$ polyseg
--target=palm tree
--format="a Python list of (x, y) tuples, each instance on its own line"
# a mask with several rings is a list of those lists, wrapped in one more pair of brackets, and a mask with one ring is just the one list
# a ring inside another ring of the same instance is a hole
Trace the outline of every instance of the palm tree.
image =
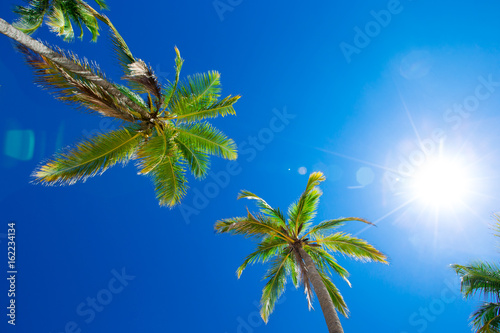
[(79, 59), (76, 55), (52, 48), (31, 38), (0, 18), (0, 32), (18, 42), (18, 48), (35, 71), (38, 83), (52, 91), (56, 98), (107, 117), (111, 117), (123, 121), (124, 125), (119, 129), (84, 140), (74, 146), (56, 154), (33, 173), (36, 182), (50, 185), (74, 183), (102, 173), (110, 167), (118, 163), (124, 164), (134, 159), (138, 160), (139, 173), (151, 176), (160, 205), (172, 206), (179, 203), (187, 190), (186, 167), (198, 178), (206, 177), (209, 167), (209, 155), (215, 155), (234, 160), (237, 156), (235, 143), (204, 119), (236, 114), (232, 106), (240, 96), (230, 96), (220, 99), (220, 75), (217, 71), (189, 76), (183, 81), (179, 77), (183, 61), (176, 47), (175, 80), (162, 86), (153, 71), (144, 61), (135, 58), (119, 34), (112, 29), (111, 34), (115, 52), (124, 71), (125, 85), (116, 84), (107, 79), (97, 65)]
[[(451, 266), (461, 278), (461, 291), (466, 298), (470, 298), (477, 294), (486, 296), (490, 300), (481, 304), (476, 311), (472, 313), (470, 317), (472, 325), (475, 331), (479, 333), (496, 333), (500, 332), (500, 265), (481, 261), (477, 261), (467, 265), (461, 265), (455, 264)], [(496, 232), (495, 236), (500, 236), (500, 215), (495, 215), (496, 222), (495, 227)]]
[(279, 208), (273, 208), (261, 198), (248, 191), (241, 191), (238, 197), (256, 200), (260, 213), (255, 215), (248, 211), (247, 216), (222, 219), (215, 224), (215, 230), (219, 233), (231, 233), (259, 239), (256, 251), (247, 256), (237, 271), (238, 279), (248, 264), (270, 262), (271, 266), (266, 275), (267, 282), (263, 290), (261, 301), (261, 315), (266, 324), (276, 302), (285, 290), (286, 281), (289, 276), (295, 286), (304, 285), (309, 307), (312, 308), (312, 289), (316, 293), (326, 321), (329, 332), (343, 332), (336, 310), (347, 317), (348, 310), (343, 298), (335, 285), (329, 277), (329, 273), (337, 273), (349, 284), (347, 271), (340, 266), (330, 252), (337, 252), (364, 261), (375, 261), (387, 263), (386, 256), (365, 241), (342, 232), (331, 233), (331, 231), (349, 221), (359, 221), (372, 224), (362, 218), (350, 217), (324, 221), (314, 226), (312, 221), (316, 214), (319, 199), (322, 193), (317, 186), (326, 179), (321, 172), (314, 172), (309, 177), (306, 188), (297, 201), (289, 206), (287, 219)]

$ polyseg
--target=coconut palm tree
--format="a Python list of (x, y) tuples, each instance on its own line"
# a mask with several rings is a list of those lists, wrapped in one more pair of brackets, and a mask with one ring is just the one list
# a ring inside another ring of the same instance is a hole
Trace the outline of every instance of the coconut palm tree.
[(387, 263), (386, 256), (365, 241), (342, 232), (331, 232), (349, 221), (359, 221), (372, 224), (362, 218), (352, 217), (329, 220), (313, 225), (313, 221), (322, 192), (317, 187), (325, 178), (321, 172), (314, 172), (309, 177), (306, 188), (297, 201), (289, 205), (287, 218), (279, 208), (273, 208), (263, 199), (248, 191), (241, 191), (238, 197), (255, 200), (260, 210), (258, 214), (248, 212), (247, 216), (224, 219), (216, 222), (215, 229), (218, 233), (231, 233), (259, 239), (256, 251), (247, 256), (237, 271), (238, 279), (248, 264), (270, 262), (270, 267), (265, 277), (267, 282), (263, 290), (261, 301), (261, 315), (266, 324), (276, 302), (284, 291), (288, 276), (296, 287), (303, 286), (310, 309), (312, 306), (313, 289), (317, 297), (325, 318), (329, 332), (343, 332), (336, 310), (347, 317), (348, 310), (343, 298), (329, 276), (330, 272), (338, 274), (349, 284), (347, 271), (339, 265), (330, 252), (337, 252), (364, 261), (374, 261)]
[(209, 155), (215, 155), (234, 160), (237, 156), (235, 143), (205, 119), (235, 114), (233, 106), (240, 96), (220, 98), (220, 74), (215, 71), (204, 74), (197, 74), (180, 81), (180, 73), (183, 61), (176, 47), (175, 80), (163, 86), (150, 67), (143, 61), (134, 57), (121, 37), (112, 30), (111, 36), (115, 52), (124, 71), (124, 78), (126, 85), (116, 84), (107, 79), (97, 65), (81, 60), (75, 55), (46, 45), (31, 38), (0, 18), (0, 32), (18, 42), (18, 48), (35, 71), (37, 83), (51, 90), (56, 98), (107, 117), (111, 117), (124, 122), (120, 129), (87, 139), (56, 154), (33, 172), (36, 182), (49, 185), (74, 183), (102, 173), (110, 167), (118, 163), (124, 164), (134, 159), (138, 160), (139, 173), (148, 175), (152, 178), (160, 205), (172, 206), (179, 203), (187, 190), (186, 167), (190, 170), (196, 178), (203, 178), (209, 170)]
[[(477, 261), (467, 265), (461, 265), (455, 264), (451, 266), (461, 278), (461, 291), (466, 298), (470, 298), (477, 294), (486, 296), (489, 300), (480, 305), (476, 311), (472, 313), (470, 317), (472, 325), (475, 331), (479, 333), (496, 333), (500, 332), (500, 265), (481, 261)], [(495, 227), (496, 232), (495, 236), (500, 236), (500, 215), (495, 215), (496, 222)]]

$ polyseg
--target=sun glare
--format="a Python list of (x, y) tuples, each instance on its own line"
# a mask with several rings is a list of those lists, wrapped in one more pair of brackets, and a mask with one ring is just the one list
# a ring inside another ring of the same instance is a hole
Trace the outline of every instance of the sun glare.
[(427, 204), (435, 206), (448, 206), (458, 204), (464, 200), (469, 188), (468, 176), (464, 167), (456, 161), (440, 157), (434, 160), (430, 160), (422, 166), (415, 176), (413, 185), (416, 197), (421, 201)]

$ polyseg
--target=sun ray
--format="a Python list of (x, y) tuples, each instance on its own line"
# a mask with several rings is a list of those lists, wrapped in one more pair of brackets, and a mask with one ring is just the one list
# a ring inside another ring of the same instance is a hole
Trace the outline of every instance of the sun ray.
[[(417, 199), (416, 197), (409, 200), (408, 200), (384, 215), (373, 222), (375, 226), (379, 224), (379, 223), (397, 212), (410, 204)], [(368, 225), (356, 233), (355, 233), (354, 237), (359, 235), (368, 229), (374, 226), (372, 225)]]
[(343, 158), (349, 160), (362, 163), (363, 164), (377, 168), (385, 171), (389, 171), (394, 173), (398, 173), (398, 171), (375, 163), (370, 162), (354, 157), (335, 152), (321, 148), (317, 147), (311, 147), (314, 149)]

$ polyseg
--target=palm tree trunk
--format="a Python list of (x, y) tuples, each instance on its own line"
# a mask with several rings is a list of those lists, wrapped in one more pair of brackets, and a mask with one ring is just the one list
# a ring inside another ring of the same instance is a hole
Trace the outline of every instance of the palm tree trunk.
[[(145, 120), (149, 119), (150, 117), (147, 111), (132, 101), (126, 96), (121, 93), (115, 86), (106, 80), (96, 75), (57, 52), (56, 52), (42, 43), (32, 38), (14, 27), (4, 20), (0, 18), (0, 32), (36, 53), (47, 58), (54, 63), (72, 72), (81, 76), (86, 79), (103, 88), (115, 97), (123, 105), (128, 107), (139, 114)], [(125, 115), (128, 121), (134, 121), (134, 117), (130, 114)]]
[(299, 251), (300, 255), (304, 261), (306, 266), (308, 276), (313, 286), (314, 290), (319, 302), (323, 312), (329, 332), (332, 333), (342, 333), (344, 332), (342, 327), (338, 316), (330, 296), (321, 278), (311, 257), (300, 246)]

